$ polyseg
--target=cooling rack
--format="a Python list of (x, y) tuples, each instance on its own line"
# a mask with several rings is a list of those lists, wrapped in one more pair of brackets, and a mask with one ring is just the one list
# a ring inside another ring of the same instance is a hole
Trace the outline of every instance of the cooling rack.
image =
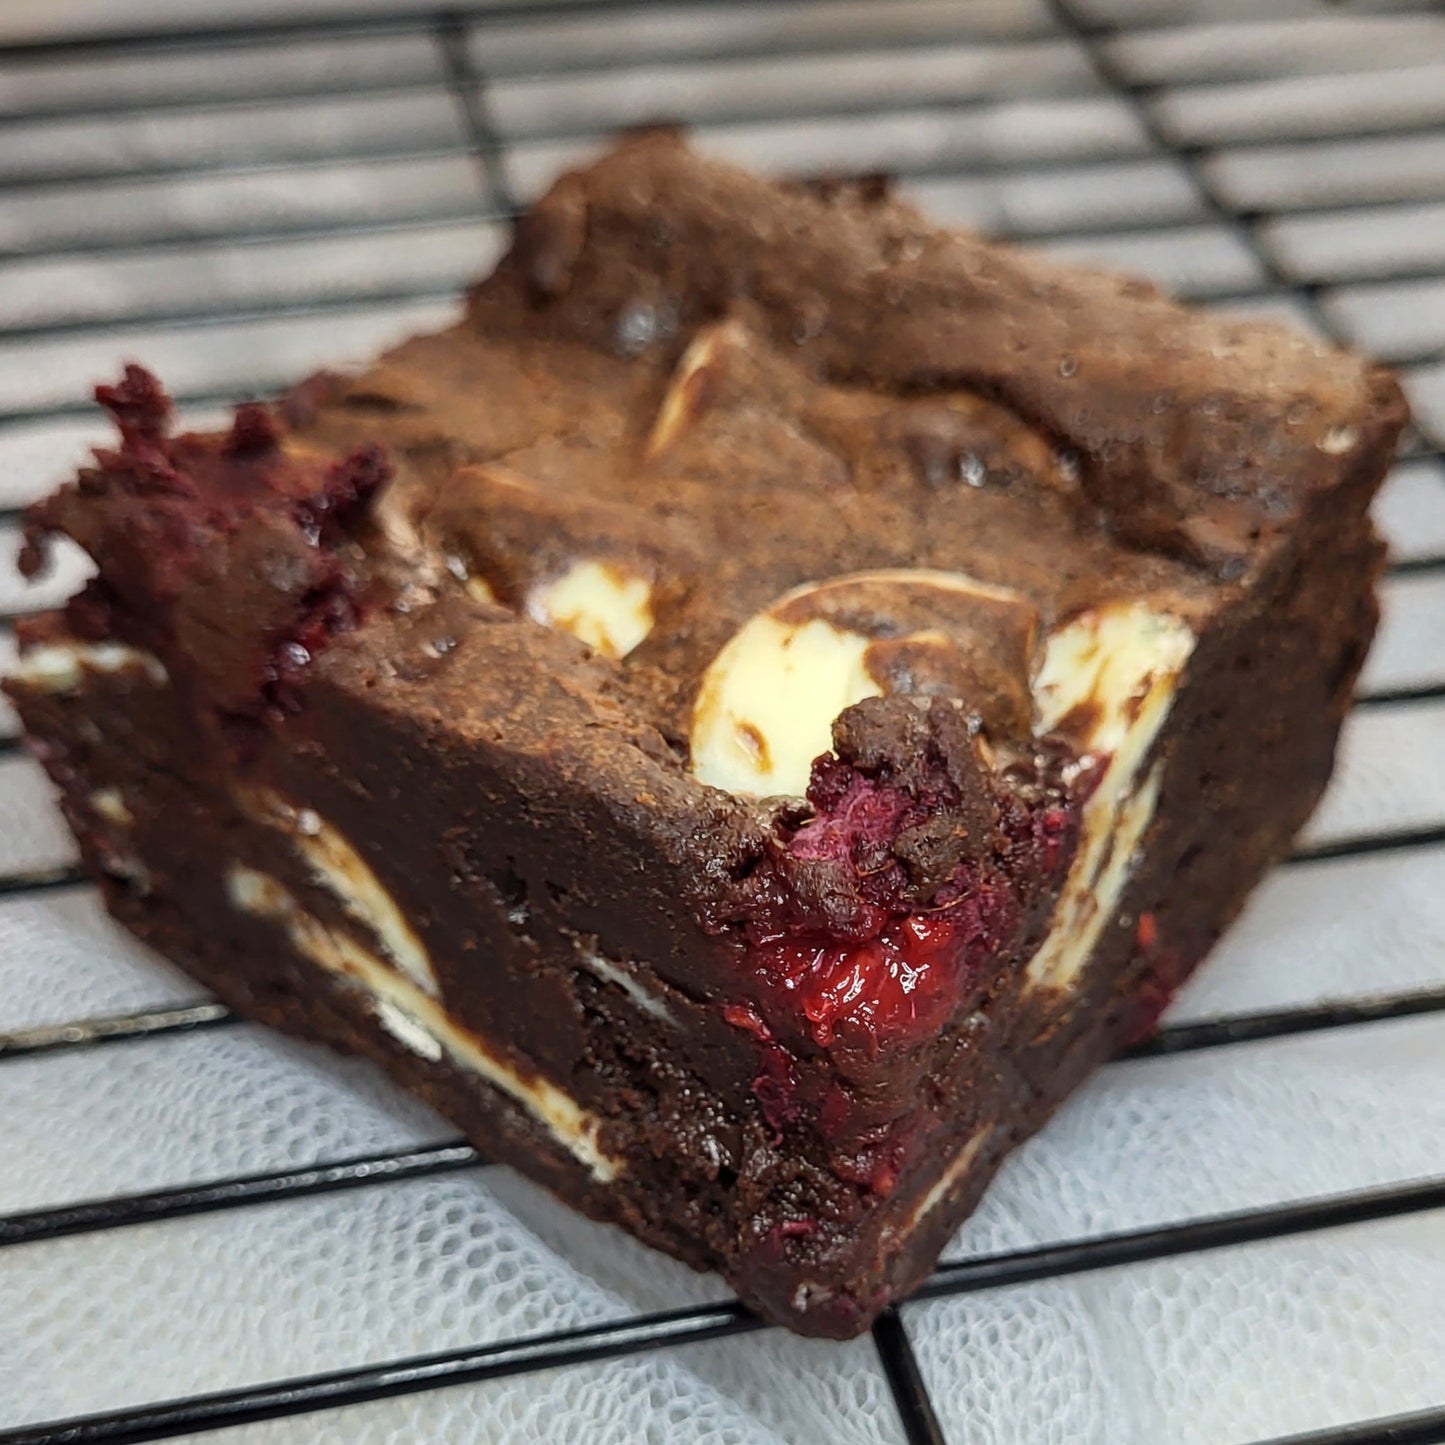
[[(920, 1293), (849, 1346), (797, 1340), (759, 1324), (718, 1286), (573, 1215), (473, 1151), (369, 1070), (252, 1029), (106, 924), (7, 713), (0, 717), (0, 1445), (197, 1438), (226, 1445), (327, 1440), (1098, 1442), (1102, 1445), (1364, 1445), (1445, 1440), (1445, 50), (1445, 19), (1428, 5), (1194, 0), (833, 0), (644, 6), (619, 0), (503, 4), (110, 34), (0, 46), (0, 563), (14, 556), (19, 509), (66, 473), (100, 434), (87, 389), (133, 356), (161, 371), (191, 421), (452, 316), (460, 288), (496, 256), (517, 203), (622, 124), (678, 117), (707, 149), (776, 172), (886, 170), (936, 215), (1076, 258), (1142, 271), (1205, 304), (1287, 316), (1323, 338), (1363, 345), (1399, 368), (1419, 419), (1378, 507), (1393, 549), (1382, 630), (1326, 803), (1155, 1040), (1105, 1068), (1009, 1166)], [(38, 587), (0, 580), (0, 666), (13, 650), (12, 621), (72, 591), (85, 563), (69, 552)]]

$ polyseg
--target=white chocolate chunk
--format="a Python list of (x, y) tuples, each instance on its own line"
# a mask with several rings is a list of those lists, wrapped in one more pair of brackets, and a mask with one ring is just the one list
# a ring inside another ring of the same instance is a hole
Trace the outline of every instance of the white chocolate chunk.
[(1066, 988), (1085, 964), (1121, 897), (1138, 845), (1153, 815), (1162, 776), (1157, 765), (1141, 780), (1141, 770), (1165, 720), (1196, 639), (1183, 621), (1137, 604), (1118, 604), (1083, 613), (1050, 635), (1034, 682), (1039, 732), (1047, 732), (1078, 718), (1081, 732), (1070, 740), (1083, 750), (1108, 759), (1102, 777), (1083, 808), (1081, 840), (1057, 904), (1051, 928), (1027, 967), (1030, 984)]
[(608, 959), (594, 950), (582, 950), (581, 957), (584, 966), (599, 977), (617, 986), (643, 1011), (658, 1020), (676, 1026), (676, 1021), (664, 1000), (646, 987), (632, 971)]
[[(1086, 612), (1049, 634), (1034, 681), (1039, 734), (1055, 730), (1073, 710), (1088, 706), (1096, 716), (1092, 726), (1079, 741), (1091, 752), (1115, 754), (1161, 704), (1166, 711), (1171, 690), (1193, 647), (1193, 634), (1180, 619), (1135, 603), (1122, 603)], [(1151, 740), (1164, 716), (1159, 712), (1145, 742)]]
[(105, 788), (91, 792), (89, 801), (94, 811), (102, 817), (119, 826), (127, 827), (134, 823), (134, 817), (119, 789)]
[(946, 598), (949, 594), (1008, 604), (1020, 603), (1023, 595), (1012, 588), (989, 583), (962, 572), (920, 568), (890, 568), (844, 575), (795, 589), (775, 605), (781, 608), (809, 595), (825, 598), (828, 594), (848, 592), (860, 584), (870, 587), (881, 585), (912, 591), (923, 590), (935, 592)]
[(705, 388), (710, 374), (722, 368), (727, 349), (740, 349), (746, 345), (746, 333), (737, 321), (725, 321), (703, 329), (689, 345), (678, 364), (661, 405), (645, 450), (646, 459), (654, 460), (663, 454), (691, 427), (702, 408)]
[(158, 687), (168, 684), (166, 668), (154, 654), (125, 644), (112, 642), (93, 643), (69, 642), (40, 645), (25, 653), (12, 674), (16, 679), (36, 691), (53, 694), (62, 694), (78, 690), (86, 671), (112, 674), (135, 668), (142, 670), (151, 683)]
[[(706, 784), (737, 794), (803, 795), (813, 761), (832, 747), (832, 724), (845, 709), (885, 691), (868, 669), (867, 654), (876, 637), (839, 626), (825, 616), (803, 616), (812, 607), (823, 610), (843, 596), (894, 588), (911, 598), (934, 591), (951, 602), (960, 595), (1008, 605), (1021, 601), (1018, 594), (961, 574), (918, 569), (896, 569), (848, 575), (794, 589), (747, 622), (721, 650), (705, 674), (694, 707), (690, 736), (691, 772)], [(947, 642), (935, 629), (913, 633), (914, 638)]]
[(279, 795), (268, 789), (256, 789), (240, 795), (242, 805), (252, 816), (285, 833), (294, 850), (305, 860), (316, 882), (332, 893), (351, 916), (371, 928), (388, 956), (415, 985), (435, 997), (439, 989), (426, 950), (394, 900), (343, 834), (311, 809), (296, 810)]
[[(1142, 774), (1195, 641), (1184, 621), (1138, 603), (1118, 603), (1084, 612), (1045, 638), (1031, 687), (1036, 735), (1063, 729), (1078, 752), (1102, 759), (1102, 778), (1083, 808), (1081, 841), (1059, 899), (1050, 931), (1028, 966), (1030, 983), (1067, 987), (1089, 957), (1123, 893), (1138, 845), (1153, 815), (1160, 785), (1159, 770)], [(849, 600), (878, 599), (891, 587), (914, 609), (934, 591), (942, 616), (960, 594), (995, 604), (1027, 606), (1017, 594), (957, 573), (896, 570), (852, 575), (796, 589), (747, 622), (722, 649), (705, 674), (694, 708), (690, 738), (692, 771), (701, 781), (736, 794), (799, 795), (805, 792), (812, 762), (831, 748), (833, 722), (846, 708), (885, 691), (869, 670), (869, 649), (875, 639), (833, 620), (852, 613), (835, 605), (853, 588)], [(946, 643), (947, 638), (920, 627), (909, 638)]]
[(379, 1022), (393, 1038), (415, 1053), (431, 1062), (440, 1061), (444, 1052), (441, 1042), (414, 1017), (392, 1001), (382, 999), (377, 1001), (375, 1011)]
[(869, 639), (816, 618), (800, 625), (783, 623), (763, 613), (749, 621), (725, 646), (706, 673), (694, 709), (690, 738), (691, 770), (704, 783), (734, 793), (765, 795), (805, 793), (812, 761), (830, 749), (832, 722), (843, 710), (882, 691), (864, 667)]
[(559, 576), (533, 588), (526, 599), (526, 610), (533, 621), (565, 631), (605, 656), (621, 660), (645, 639), (653, 627), (652, 588), (647, 580), (612, 563), (588, 559), (575, 563)]
[(541, 1077), (523, 1077), (472, 1033), (452, 1020), (442, 1005), (345, 933), (332, 930), (308, 913), (276, 878), (234, 861), (228, 868), (226, 881), (229, 898), (237, 909), (282, 924), (297, 950), (323, 969), (343, 977), (372, 999), (382, 1025), (407, 1047), (429, 1059), (443, 1052), (459, 1067), (474, 1073), (522, 1106), (601, 1183), (616, 1179), (620, 1164), (598, 1145), (600, 1122), (560, 1088)]
[(943, 1201), (954, 1185), (971, 1167), (993, 1131), (993, 1124), (984, 1126), (970, 1138), (954, 1157), (943, 1173), (916, 1206), (910, 1218), (908, 1228), (913, 1229), (936, 1207)]

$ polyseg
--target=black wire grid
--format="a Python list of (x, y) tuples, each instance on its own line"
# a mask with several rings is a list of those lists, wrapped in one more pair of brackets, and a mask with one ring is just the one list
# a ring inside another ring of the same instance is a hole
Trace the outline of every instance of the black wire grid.
[[(496, 86), (534, 79), (606, 79), (633, 61), (628, 24), (654, 23), (645, 60), (675, 70), (720, 64), (800, 65), (896, 50), (900, 65), (944, 43), (972, 44), (1004, 61), (1033, 48), (1068, 60), (1049, 97), (1122, 101), (1132, 132), (1012, 149), (887, 153), (890, 113), (988, 117), (1008, 96), (1008, 80), (961, 98), (945, 82), (933, 93), (831, 92), (802, 107), (787, 84), (765, 97), (674, 102), (708, 139), (745, 149), (760, 128), (802, 126), (797, 142), (806, 165), (812, 125), (877, 121), (883, 151), (865, 158), (919, 190), (975, 185), (992, 232), (1062, 248), (1175, 240), (1204, 225), (1247, 260), (1246, 271), (1165, 277), (1205, 302), (1287, 311), (1331, 341), (1363, 341), (1348, 300), (1412, 285), (1434, 290), (1435, 320), (1397, 344), (1370, 343), (1401, 371), (1422, 413), (1404, 456), (1445, 489), (1445, 68), (1435, 91), (1372, 114), (1344, 98), (1304, 120), (1286, 104), (1247, 124), (1192, 125), (1190, 104), (1232, 84), (1294, 86), (1278, 69), (1348, 77), (1352, 59), (1333, 40), (1340, 16), (1391, 15), (1408, 24), (1430, 23), (1430, 6), (1291, 6), (1288, 32), (1240, 4), (1130, 0), (1039, 0), (1038, 6), (989, 4), (733, 4), (705, 49), (690, 24), (709, 7), (680, 3), (647, 11), (626, 0), (504, 2), (483, 7), (134, 33), (0, 46), (0, 77), (18, 99), (0, 118), (0, 202), (122, 185), (156, 186), (354, 164), (417, 167), (471, 155), (475, 192), (374, 208), (220, 221), (146, 222), (98, 232), (89, 220), (0, 237), (0, 273), (69, 258), (117, 265), (148, 256), (196, 257), (287, 243), (489, 227), (516, 214), (514, 191), (533, 188), (529, 162), (545, 170), (614, 122), (659, 117), (652, 95), (592, 115), (497, 108)], [(766, 1328), (739, 1305), (722, 1302), (45, 1424), (0, 1430), (0, 1445), (149, 1441), (732, 1336)], [(1445, 1176), (944, 1264), (920, 1296), (938, 1298), (1445, 1208)], [(446, 87), (458, 124), (451, 138), (348, 134), (308, 149), (282, 133), (250, 150), (90, 160), (82, 151), (47, 154), (46, 133), (79, 123), (174, 118), (233, 106), (239, 115), (335, 97), (389, 99)], [(0, 1216), (0, 1247), (475, 1169), (484, 1162), (461, 1140), (428, 1147)], [(0, 320), (0, 344), (77, 337), (119, 355), (149, 329), (214, 334), (283, 317), (342, 317), (447, 300), (462, 276), (368, 283), (123, 307), (82, 299), (71, 309)], [(90, 62), (256, 54), (385, 36), (435, 45), (434, 66), (350, 78), (206, 84), (162, 79), (143, 91), (50, 94), (46, 76)], [(1445, 986), (1247, 1014), (1168, 1026), (1135, 1054), (1181, 1053), (1444, 1010)], [(222, 1004), (206, 1002), (0, 1034), (0, 1061), (227, 1028), (234, 1020)], [(1024, 199), (998, 203), (1010, 186), (1114, 185), (1122, 167), (1168, 167), (1183, 196), (1142, 215), (1131, 209), (1041, 221)], [(1281, 244), (1281, 222), (1346, 221), (1353, 215), (1436, 232), (1433, 246), (1312, 263)], [(945, 1440), (903, 1317), (890, 1308), (872, 1336), (908, 1442)], [(1445, 1380), (1438, 1408), (1291, 1437), (1295, 1445), (1382, 1445), (1445, 1440)], [(1445, 854), (1445, 817), (1305, 847), (1290, 866), (1368, 853)], [(68, 381), (0, 411), (0, 450), (25, 430), (92, 415), (80, 385)], [(1150, 60), (1210, 18), (1238, 25), (1237, 45), (1203, 49), (1182, 77), (1153, 74)], [(278, 390), (297, 370), (178, 386), (180, 404), (200, 409)], [(1288, 149), (1314, 180), (1280, 195), (1251, 193), (1247, 162)], [(1412, 676), (1361, 697), (1372, 710), (1432, 706), (1445, 697), (1445, 678)], [(0, 896), (86, 887), (72, 863), (0, 875)], [(1370, 165), (1371, 143), (1441, 146), (1416, 169)], [(1391, 579), (1445, 577), (1445, 549), (1425, 549), (1395, 562)], [(23, 496), (0, 493), (0, 527), (13, 528)], [(14, 735), (0, 737), (0, 759), (19, 750)]]

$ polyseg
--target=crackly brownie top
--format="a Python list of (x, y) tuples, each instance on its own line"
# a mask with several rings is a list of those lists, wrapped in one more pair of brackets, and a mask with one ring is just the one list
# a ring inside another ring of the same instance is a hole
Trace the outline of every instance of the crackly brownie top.
[[(1100, 720), (1041, 700), (1046, 640), (1079, 615), (1179, 619), (1158, 645), (1176, 672), (1224, 599), (1238, 595), (1277, 555), (1312, 492), (1370, 486), (1405, 413), (1393, 380), (1351, 354), (1268, 324), (1192, 312), (1145, 283), (1063, 268), (965, 233), (937, 229), (877, 184), (778, 184), (696, 156), (674, 134), (631, 138), (589, 168), (565, 175), (521, 222), (510, 254), (470, 295), (461, 323), (407, 342), (355, 375), (323, 374), (295, 388), (275, 416), (245, 411), (229, 438), (171, 439), (160, 402), (140, 378), (110, 396), (128, 440), (37, 513), (36, 527), (67, 529), (97, 556), (102, 577), (75, 616), (150, 645), (229, 716), (301, 709), (310, 683), (365, 690), (459, 739), (497, 739), (547, 763), (537, 788), (587, 785), (621, 810), (648, 811), (679, 857), (701, 860), (699, 913), (722, 924), (807, 900), (829, 928), (856, 932), (873, 903), (828, 871), (842, 848), (854, 873), (885, 878), (889, 907), (942, 897), (1027, 834), (1039, 873), (1057, 872), (1072, 845), (1048, 810), (1067, 799), (1050, 738), (1082, 736)], [(846, 775), (812, 769), (813, 832), (794, 806), (781, 892), (748, 861), (776, 848), (778, 809), (754, 794), (798, 795), (810, 786), (809, 762), (831, 745)], [(997, 779), (1013, 769), (1029, 809), (1019, 816)], [(794, 727), (800, 698), (823, 731)]]
[[(412, 544), (443, 587), (454, 580), (516, 612), (555, 622), (586, 601), (582, 563), (608, 574), (608, 615), (571, 628), (620, 663), (646, 720), (680, 748), (704, 670), (741, 625), (799, 586), (848, 574), (909, 569), (963, 574), (1026, 598), (1042, 627), (1100, 599), (1157, 594), (1191, 615), (1267, 560), (1309, 491), (1338, 484), (1402, 419), (1394, 383), (1358, 358), (1273, 325), (1217, 319), (1178, 306), (1144, 283), (1057, 267), (929, 223), (875, 186), (777, 185), (696, 156), (671, 134), (632, 139), (591, 168), (565, 176), (521, 223), (513, 251), (472, 295), (462, 325), (406, 343), (356, 377), (320, 379), (292, 399), (301, 437), (340, 453), (367, 439), (385, 447), (399, 473), (384, 507), (393, 537)], [(924, 673), (921, 692), (957, 692), (967, 681), (1006, 729), (1021, 724), (1019, 620), (996, 605), (935, 595), (963, 655), (879, 664)], [(912, 615), (932, 604), (916, 592), (896, 605)], [(850, 601), (888, 611), (881, 594)]]

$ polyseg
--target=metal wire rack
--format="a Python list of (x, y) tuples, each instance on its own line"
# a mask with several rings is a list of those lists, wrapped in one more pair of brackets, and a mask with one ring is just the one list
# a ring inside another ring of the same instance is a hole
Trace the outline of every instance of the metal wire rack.
[[(309, 366), (374, 347), (444, 315), (461, 284), (483, 268), (522, 196), (617, 126), (660, 117), (686, 119), (704, 146), (774, 170), (887, 170), (937, 214), (1056, 251), (1145, 270), (1204, 303), (1287, 314), (1325, 339), (1365, 346), (1401, 369), (1418, 419), (1380, 510), (1396, 552), (1386, 585), (1386, 623), (1347, 742), (1341, 778), (1255, 924), (1135, 1061), (1285, 1048), (1290, 1035), (1340, 1039), (1445, 1012), (1445, 270), (1445, 20), (1428, 5), (1285, 3), (1264, 19), (1244, 0), (928, 0), (637, 4), (627, 0), (500, 4), (107, 35), (0, 47), (0, 550), (14, 549), (20, 507), (64, 472), (95, 428), (86, 388), (125, 354), (154, 358), (190, 416), (279, 388)], [(26, 1296), (11, 1262), (113, 1271), (125, 1249), (48, 1257), (62, 1242), (138, 1239), (141, 1226), (391, 1189), (485, 1167), (472, 1148), (409, 1115), (376, 1147), (348, 1152), (294, 1141), (244, 1170), (162, 1161), (116, 1180), (79, 1135), (56, 1143), (64, 1168), (13, 1122), (36, 1100), (74, 1089), (73, 1062), (149, 1049), (148, 1068), (204, 1032), (203, 1047), (245, 1031), (222, 1006), (134, 955), (83, 912), (89, 892), (52, 821), (7, 714), (0, 724), (0, 1180), (0, 1330), (64, 1307)], [(355, 1438), (343, 1408), (498, 1380), (521, 1392), (543, 1374), (759, 1334), (766, 1327), (717, 1291), (678, 1288), (539, 1329), (502, 1327), (472, 1345), (429, 1341), (295, 1376), (216, 1377), (171, 1398), (142, 1378), (117, 1404), (83, 1388), (33, 1391), (0, 1360), (0, 1445), (175, 1439), (291, 1418), (295, 1439)], [(914, 1302), (886, 1313), (848, 1369), (879, 1375), (878, 1408), (857, 1439), (961, 1440), (954, 1361), (928, 1340), (928, 1304), (1190, 1257), (1445, 1210), (1445, 1126), (1426, 1113), (1419, 1168), (1275, 1180), (1252, 1196), (1199, 1190), (1202, 1205), (1142, 1219), (1118, 1214), (1011, 1248), (951, 1251)], [(1357, 1421), (1306, 1402), (1261, 1405), (1246, 1435), (1334, 1445), (1445, 1440), (1445, 1376)], [(80, 970), (69, 993), (39, 961), (6, 956), (20, 912)], [(73, 558), (41, 596), (4, 582), (2, 664), (16, 616), (62, 597), (79, 574)], [(1093, 1439), (1169, 1441), (1188, 1431), (1115, 1422)], [(1337, 937), (1353, 976), (1320, 964)], [(1339, 899), (1366, 916), (1361, 952)], [(694, 1439), (673, 1420), (647, 1438)], [(40, 1161), (54, 1184), (26, 1193)], [(1024, 1441), (1002, 1418), (990, 1440)]]

